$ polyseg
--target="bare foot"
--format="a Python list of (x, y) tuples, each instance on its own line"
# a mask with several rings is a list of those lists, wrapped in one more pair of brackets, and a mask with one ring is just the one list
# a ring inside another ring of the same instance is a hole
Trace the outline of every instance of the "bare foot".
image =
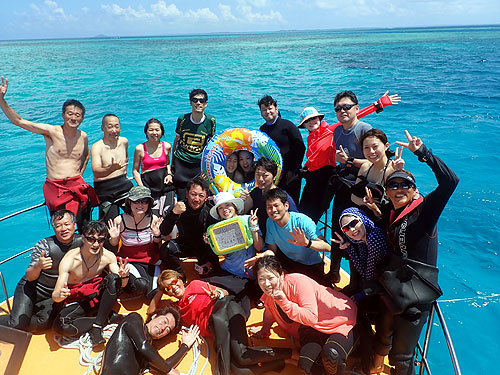
[(370, 374), (377, 374), (383, 371), (384, 367), (384, 362), (385, 356), (380, 355), (376, 353), (375, 353), (372, 359)]

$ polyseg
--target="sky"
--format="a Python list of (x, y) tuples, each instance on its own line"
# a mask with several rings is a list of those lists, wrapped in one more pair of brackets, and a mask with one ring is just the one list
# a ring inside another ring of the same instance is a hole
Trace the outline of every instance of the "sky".
[(1, 0), (0, 40), (90, 37), (101, 35), (112, 36), (138, 36), (192, 34), (220, 32), (243, 32), (318, 29), (375, 28), (496, 24), (500, 23), (500, 6), (497, 0), (352, 0), (348, 1), (332, 0), (196, 0), (144, 0), (140, 1), (118, 0)]

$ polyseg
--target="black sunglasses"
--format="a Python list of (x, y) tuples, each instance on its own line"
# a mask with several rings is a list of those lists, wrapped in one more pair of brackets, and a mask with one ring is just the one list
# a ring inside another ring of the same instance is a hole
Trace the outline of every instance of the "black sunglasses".
[(202, 104), (206, 103), (207, 99), (203, 98), (193, 98), (192, 97), (191, 102), (196, 103), (202, 103)]
[(334, 108), (334, 109), (336, 113), (342, 110), (347, 111), (357, 105), (355, 104), (345, 104), (343, 105), (339, 105)]
[(390, 190), (396, 190), (399, 188), (404, 189), (402, 190), (407, 190), (414, 186), (416, 186), (415, 185), (409, 182), (404, 181), (399, 183), (397, 182), (393, 182), (388, 184), (386, 188)]
[(354, 219), (352, 220), (341, 228), (343, 232), (348, 233), (350, 229), (354, 229), (356, 225), (361, 221), (357, 219)]

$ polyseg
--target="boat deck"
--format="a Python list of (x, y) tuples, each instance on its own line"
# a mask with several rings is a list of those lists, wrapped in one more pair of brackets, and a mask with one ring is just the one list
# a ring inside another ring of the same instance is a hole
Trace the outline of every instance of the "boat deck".
[[(54, 332), (50, 331), (43, 334), (33, 334), (19, 373), (21, 375), (51, 375), (55, 374), (76, 375), (84, 375), (88, 368), (79, 364), (80, 351), (76, 349), (68, 349), (62, 348), (54, 341)], [(267, 345), (274, 346), (291, 347), (291, 342), (275, 324), (269, 339), (263, 340), (254, 339), (250, 342), (256, 346)], [(163, 358), (169, 357), (176, 351), (180, 342), (180, 335), (174, 338), (167, 338), (154, 342)], [(136, 300), (121, 301), (117, 307), (122, 315), (134, 311), (146, 317), (147, 306)], [(202, 374), (207, 375), (215, 373), (215, 353), (212, 342), (209, 342), (209, 362)], [(246, 327), (261, 325), (264, 311), (253, 308)], [(181, 373), (188, 373), (193, 361), (193, 351), (189, 351), (177, 368)], [(207, 355), (206, 346), (202, 345), (196, 373), (198, 375), (206, 361)], [(302, 373), (298, 367), (288, 365), (281, 373), (293, 375)], [(187, 260), (184, 264), (189, 277), (195, 274), (194, 267), (194, 260)], [(344, 272), (340, 285), (345, 285), (348, 281), (348, 274)], [(104, 346), (94, 348), (93, 356), (104, 350)], [(386, 364), (384, 373), (389, 374), (389, 368)], [(2, 359), (0, 354), (0, 368), (2, 368)], [(350, 372), (356, 374), (356, 371)]]

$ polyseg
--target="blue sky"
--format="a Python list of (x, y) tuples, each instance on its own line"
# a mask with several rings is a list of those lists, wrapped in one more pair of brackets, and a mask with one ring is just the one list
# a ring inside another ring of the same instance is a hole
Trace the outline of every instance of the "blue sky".
[(13, 39), (89, 37), (99, 35), (120, 36), (165, 35), (193, 33), (265, 31), (300, 29), (326, 29), (372, 27), (397, 27), (498, 24), (500, 20), (500, 7), (497, 0), (351, 0), (347, 1), (331, 0), (209, 0), (202, 1), (156, 0), (129, 1), (125, 0), (8, 0), (2, 2), (2, 21), (0, 25), (0, 40)]

